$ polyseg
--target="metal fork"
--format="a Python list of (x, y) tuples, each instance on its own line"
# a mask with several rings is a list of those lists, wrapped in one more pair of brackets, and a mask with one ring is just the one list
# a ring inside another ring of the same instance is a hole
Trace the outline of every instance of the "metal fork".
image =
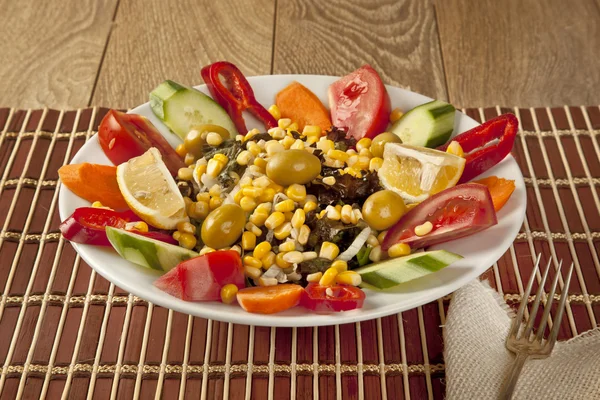
[(561, 259), (545, 305), (543, 314), (535, 335), (532, 334), (538, 309), (543, 297), (544, 285), (546, 281), (552, 260), (548, 262), (538, 289), (532, 307), (527, 325), (524, 327), (523, 317), (540, 262), (541, 254), (537, 258), (535, 266), (525, 291), (519, 308), (506, 341), (506, 348), (516, 354), (512, 369), (503, 386), (500, 397), (501, 400), (507, 400), (511, 399), (519, 377), (527, 358), (539, 359), (548, 357), (551, 353), (556, 342), (568, 295), (568, 290), (574, 266), (572, 262), (567, 276), (556, 312), (552, 329), (547, 340), (543, 338), (553, 301), (562, 265)]

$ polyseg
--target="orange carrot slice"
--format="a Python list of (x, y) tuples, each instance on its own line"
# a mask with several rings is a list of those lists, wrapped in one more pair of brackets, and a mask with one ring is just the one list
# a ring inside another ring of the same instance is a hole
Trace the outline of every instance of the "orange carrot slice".
[(491, 195), (495, 210), (495, 211), (499, 211), (506, 203), (514, 191), (515, 189), (515, 185), (514, 180), (508, 180), (503, 178), (499, 178), (495, 176), (491, 176), (489, 177), (474, 181), (476, 183), (482, 184), (488, 187)]
[(116, 178), (116, 167), (112, 166), (86, 163), (78, 164), (65, 165), (58, 170), (59, 176), (63, 184), (78, 196), (91, 202), (98, 201), (104, 205), (113, 209), (127, 209), (128, 207), (119, 189)]
[(315, 94), (298, 82), (293, 82), (276, 95), (276, 104), (279, 109), (282, 118), (288, 118), (297, 123), (301, 132), (305, 125), (315, 125), (321, 127), (322, 130), (327, 130), (332, 126), (328, 111)]
[(280, 284), (275, 286), (255, 287), (251, 287), (240, 290), (237, 294), (237, 301), (245, 311), (253, 313), (268, 314), (276, 313), (296, 306), (299, 302), (304, 289), (300, 285), (292, 284)]

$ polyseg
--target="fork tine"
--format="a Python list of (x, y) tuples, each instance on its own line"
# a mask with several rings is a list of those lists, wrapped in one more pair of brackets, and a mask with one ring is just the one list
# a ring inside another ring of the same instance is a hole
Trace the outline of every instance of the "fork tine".
[(574, 263), (572, 263), (569, 270), (566, 281), (565, 281), (561, 295), (561, 298), (555, 315), (554, 324), (551, 332), (549, 336), (548, 341), (549, 350), (551, 351), (556, 341), (558, 333), (566, 303), (570, 282), (574, 267)]
[(539, 267), (541, 256), (541, 252), (537, 257), (537, 259), (534, 268), (526, 288), (523, 294), (522, 300), (516, 316), (512, 324), (511, 329), (509, 333), (509, 337), (517, 335), (519, 330), (520, 325), (522, 321), (525, 309), (528, 301), (527, 300), (530, 294), (535, 277), (536, 274)]
[(536, 337), (537, 342), (542, 340), (548, 319), (551, 309), (552, 302), (554, 301), (554, 297), (559, 278), (561, 276), (562, 260), (561, 260), (556, 270), (556, 275), (552, 284), (551, 290), (548, 294), (548, 299), (545, 306), (544, 313), (541, 320)]
[[(540, 283), (536, 294), (535, 301), (530, 312), (528, 322), (522, 337), (528, 339), (532, 331), (535, 322), (535, 318), (537, 314), (542, 297), (542, 294), (544, 290), (544, 286), (548, 276), (552, 259), (550, 258), (547, 264)], [(535, 272), (534, 274), (531, 276), (535, 276)]]

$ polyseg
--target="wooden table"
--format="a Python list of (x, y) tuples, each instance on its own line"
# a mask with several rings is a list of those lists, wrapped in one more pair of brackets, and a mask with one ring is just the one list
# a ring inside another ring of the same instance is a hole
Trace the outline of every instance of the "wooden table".
[(0, 0), (0, 106), (71, 108), (93, 105), (128, 108), (147, 101), (149, 91), (166, 78), (189, 84), (201, 84), (200, 66), (219, 60), (228, 60), (236, 64), (248, 75), (295, 73), (342, 75), (366, 63), (373, 65), (381, 74), (386, 83), (405, 86), (429, 96), (450, 101), (460, 107), (506, 105), (523, 107), (600, 103), (600, 60), (600, 0), (511, 0), (507, 1), (427, 0), (420, 1), (364, 0), (345, 1), (295, 0), (173, 1), (156, 0)]

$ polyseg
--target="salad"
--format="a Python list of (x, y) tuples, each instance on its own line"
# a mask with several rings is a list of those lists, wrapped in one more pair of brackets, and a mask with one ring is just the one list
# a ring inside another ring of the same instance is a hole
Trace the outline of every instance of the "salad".
[[(423, 279), (462, 258), (459, 254), (429, 247), (477, 233), (497, 223), (496, 212), (504, 206), (515, 189), (514, 181), (494, 176), (476, 179), (510, 154), (519, 124), (513, 114), (502, 115), (451, 139), (456, 111), (453, 106), (437, 99), (409, 110), (394, 109), (378, 73), (367, 64), (335, 82), (328, 89), (328, 108), (308, 89), (296, 81), (281, 90), (267, 109), (257, 101), (250, 84), (235, 65), (219, 61), (200, 70), (211, 96), (171, 81), (164, 81), (149, 94), (152, 111), (170, 130), (169, 142), (145, 117), (110, 110), (100, 124), (97, 140), (113, 166), (86, 163), (63, 166), (58, 172), (65, 187), (90, 202), (92, 206), (79, 208), (59, 226), (64, 237), (72, 242), (111, 247), (124, 259), (157, 272), (156, 288), (185, 301), (218, 301), (237, 304), (248, 312), (269, 314), (300, 306), (316, 312), (337, 312), (362, 308), (366, 290), (391, 290), (415, 279)], [(258, 120), (264, 129), (246, 129), (246, 112)], [(172, 138), (178, 138), (179, 146), (171, 147)]]

